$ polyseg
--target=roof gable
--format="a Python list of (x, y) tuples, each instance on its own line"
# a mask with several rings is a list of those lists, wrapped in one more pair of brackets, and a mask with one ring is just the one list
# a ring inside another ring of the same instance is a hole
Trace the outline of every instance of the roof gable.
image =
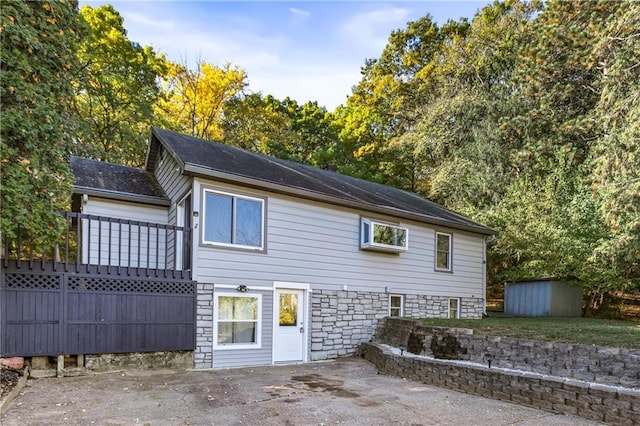
[[(209, 141), (154, 127), (150, 140), (149, 153), (157, 152), (160, 143), (179, 161), (183, 173), (231, 182), (325, 202), (362, 209), (368, 211), (460, 229), (487, 235), (494, 234), (495, 231), (415, 194), (395, 188), (306, 165), (251, 152), (231, 146)], [(155, 164), (147, 163), (147, 167), (151, 172)], [(148, 154), (148, 161), (153, 156)]]

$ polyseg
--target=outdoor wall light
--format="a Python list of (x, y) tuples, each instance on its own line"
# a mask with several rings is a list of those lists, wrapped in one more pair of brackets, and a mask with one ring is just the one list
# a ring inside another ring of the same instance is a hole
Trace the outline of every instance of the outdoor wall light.
[(486, 353), (484, 356), (485, 362), (486, 360), (488, 364), (488, 368), (491, 368), (491, 364), (494, 359), (495, 359), (494, 355), (490, 353)]
[(402, 344), (401, 345), (400, 343), (399, 348), (401, 352), (401, 356), (403, 356), (403, 354), (406, 349), (406, 345)]
[(235, 289), (239, 292), (243, 292), (243, 293), (248, 291), (249, 290), (247, 286), (245, 285), (240, 285)]

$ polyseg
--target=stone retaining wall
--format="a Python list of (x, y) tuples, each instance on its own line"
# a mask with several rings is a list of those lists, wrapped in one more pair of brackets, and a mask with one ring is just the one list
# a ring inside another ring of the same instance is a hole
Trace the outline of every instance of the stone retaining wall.
[(564, 414), (575, 415), (588, 419), (619, 425), (640, 425), (640, 389), (627, 389), (589, 383), (563, 378), (545, 376), (535, 373), (507, 371), (477, 366), (465, 365), (450, 361), (419, 358), (413, 355), (402, 356), (377, 343), (363, 343), (359, 350), (360, 355), (377, 367), (380, 373), (404, 378), (427, 384), (448, 388), (454, 390)]
[(375, 341), (395, 346), (402, 344), (407, 345), (407, 350), (413, 353), (444, 359), (464, 360), (482, 364), (486, 363), (486, 355), (491, 354), (493, 366), (520, 370), (605, 384), (636, 388), (640, 388), (640, 350), (543, 342), (494, 336), (474, 335), (472, 330), (452, 328), (422, 326), (418, 321), (406, 319), (388, 318), (381, 321), (376, 333)]

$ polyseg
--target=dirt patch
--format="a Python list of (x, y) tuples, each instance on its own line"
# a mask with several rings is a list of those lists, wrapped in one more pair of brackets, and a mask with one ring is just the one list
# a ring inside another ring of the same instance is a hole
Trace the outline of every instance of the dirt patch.
[(318, 389), (325, 392), (328, 392), (338, 397), (347, 398), (356, 398), (360, 396), (359, 394), (342, 388), (344, 381), (325, 378), (318, 374), (309, 374), (311, 375), (293, 376), (291, 379), (295, 381), (303, 383), (313, 390)]
[(17, 384), (20, 379), (22, 372), (6, 368), (2, 368), (0, 371), (0, 398), (2, 398), (10, 393)]

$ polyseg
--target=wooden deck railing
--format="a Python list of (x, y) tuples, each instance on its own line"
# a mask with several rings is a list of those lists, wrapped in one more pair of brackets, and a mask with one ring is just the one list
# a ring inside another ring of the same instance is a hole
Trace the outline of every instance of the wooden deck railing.
[(36, 246), (31, 238), (20, 238), (12, 240), (2, 237), (2, 267), (7, 268), (48, 270), (57, 271), (120, 275), (153, 276), (165, 276), (172, 275), (179, 278), (190, 278), (190, 260), (191, 230), (183, 227), (70, 212), (64, 212), (65, 230), (57, 243), (46, 246)]

